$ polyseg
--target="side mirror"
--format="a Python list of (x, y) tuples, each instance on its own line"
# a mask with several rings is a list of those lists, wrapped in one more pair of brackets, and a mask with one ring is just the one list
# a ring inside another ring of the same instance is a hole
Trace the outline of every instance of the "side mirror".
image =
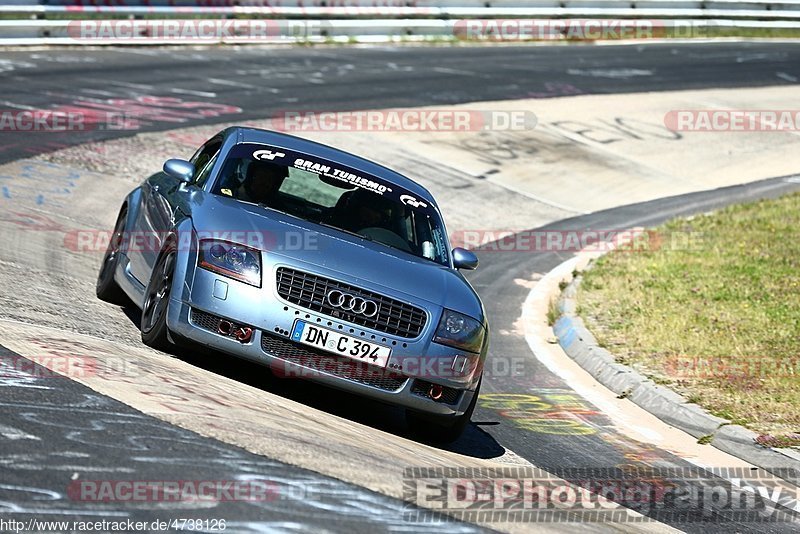
[(456, 269), (475, 270), (478, 265), (478, 258), (472, 251), (457, 247), (452, 250), (453, 259), (453, 263)]
[(188, 184), (193, 179), (195, 169), (193, 164), (187, 161), (179, 159), (169, 159), (164, 163), (163, 170), (166, 174)]

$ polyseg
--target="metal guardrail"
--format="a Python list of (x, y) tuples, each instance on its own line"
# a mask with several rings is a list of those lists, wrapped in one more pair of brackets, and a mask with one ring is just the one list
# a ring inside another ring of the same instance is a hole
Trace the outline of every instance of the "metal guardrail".
[[(81, 37), (79, 25), (87, 21), (47, 20), (0, 21), (0, 45), (154, 45), (217, 44), (285, 44), (304, 43), (349, 42), (355, 39), (359, 42), (421, 41), (435, 39), (457, 39), (460, 21), (429, 19), (335, 20), (271, 21), (265, 32), (248, 32), (244, 35), (229, 34), (222, 36), (215, 35), (205, 39), (196, 35), (190, 38), (178, 34), (171, 38), (165, 38), (154, 35), (136, 35), (128, 38), (104, 37), (102, 29), (98, 34), (90, 32), (91, 37)], [(694, 37), (701, 36), (703, 31), (721, 28), (751, 28), (800, 29), (800, 21), (754, 21), (727, 19), (701, 20), (675, 19), (662, 21), (665, 28), (672, 28)], [(105, 20), (92, 22), (102, 27), (105, 22), (109, 25), (133, 25), (136, 21), (113, 21)], [(142, 24), (158, 24), (166, 21), (137, 21)], [(196, 29), (200, 21), (192, 21), (192, 27)], [(205, 19), (205, 22), (221, 22)]]
[(497, 17), (566, 17), (589, 16), (676, 18), (764, 18), (771, 19), (800, 17), (800, 0), (504, 0), (382, 0), (316, 0), (312, 2), (301, 0), (0, 0), (0, 13), (39, 15), (71, 13), (87, 13), (143, 15), (147, 14), (170, 15), (200, 14), (229, 15), (254, 15), (284, 17), (314, 17), (337, 18), (365, 17), (432, 18)]
[(254, 15), (274, 17), (338, 17), (342, 18), (359, 17), (434, 18), (448, 19), (452, 18), (547, 17), (609, 17), (632, 18), (670, 18), (674, 17), (701, 18), (725, 17), (730, 18), (785, 19), (800, 19), (800, 6), (794, 9), (769, 10), (743, 9), (655, 8), (603, 8), (579, 7), (484, 9), (474, 8), (460, 8), (433, 10), (416, 10), (409, 8), (356, 8), (336, 11), (326, 8), (282, 8), (237, 6), (233, 7), (104, 6), (31, 6), (23, 10), (8, 6), (0, 6), (0, 13), (28, 15), (82, 14), (179, 16), (184, 15), (216, 15), (221, 16)]
[(639, 7), (640, 5), (690, 7), (701, 8), (714, 6), (718, 4), (732, 4), (764, 6), (800, 3), (796, 0), (3, 0), (2, 5), (28, 6), (32, 5), (71, 6), (171, 6), (175, 7), (198, 6), (214, 7), (251, 6), (281, 8), (296, 8), (340, 10), (355, 8), (389, 8), (434, 9), (464, 8), (471, 9), (493, 9), (559, 7), (582, 5), (598, 7), (609, 7), (622, 4)]
[[(800, 29), (800, 0), (496, 0), (377, 0), (385, 5), (375, 6), (375, 0), (221, 0), (0, 0), (0, 14), (26, 15), (28, 19), (0, 20), (0, 45), (171, 44), (226, 43), (269, 43), (420, 40), (429, 39), (451, 39), (458, 36), (458, 24), (475, 19), (589, 19), (650, 20), (665, 27), (690, 27), (694, 29), (737, 28)], [(72, 20), (46, 20), (47, 15), (66, 15), (95, 21), (100, 16), (125, 16), (170, 19), (204, 17), (217, 20), (245, 16), (262, 19), (271, 26), (268, 31), (244, 36), (228, 32), (206, 40), (160, 39), (148, 29), (135, 31), (130, 39), (113, 38), (93, 39), (80, 34)], [(103, 5), (90, 5), (95, 1)]]

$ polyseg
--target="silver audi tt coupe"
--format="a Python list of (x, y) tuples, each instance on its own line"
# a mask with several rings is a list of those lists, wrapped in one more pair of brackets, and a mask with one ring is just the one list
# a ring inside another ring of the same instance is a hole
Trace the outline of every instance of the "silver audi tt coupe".
[(446, 441), (456, 439), (470, 419), (477, 400), (488, 343), (488, 327), (482, 302), (458, 269), (475, 269), (478, 259), (466, 249), (452, 249), (436, 202), (425, 188), (388, 168), (321, 144), (269, 131), (237, 127), (220, 132), (200, 147), (189, 161), (172, 159), (125, 198), (97, 280), (97, 297), (121, 304), (126, 296), (142, 309), (141, 332), (143, 343), (162, 349), (179, 342), (195, 343), (267, 365), (281, 376), (304, 378), (404, 408), (411, 428), (431, 439)]

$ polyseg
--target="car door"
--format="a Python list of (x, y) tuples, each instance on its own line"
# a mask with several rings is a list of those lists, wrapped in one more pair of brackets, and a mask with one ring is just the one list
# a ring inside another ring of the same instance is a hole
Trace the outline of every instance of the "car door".
[(209, 170), (213, 166), (222, 144), (222, 137), (216, 136), (201, 147), (190, 160), (195, 166), (195, 172), (191, 183), (187, 184), (162, 172), (154, 175), (143, 184), (142, 206), (138, 227), (145, 236), (143, 245), (140, 249), (138, 261), (131, 261), (131, 268), (134, 276), (146, 285), (157, 260), (165, 238), (175, 225), (177, 220), (188, 214), (188, 204), (187, 195), (199, 180), (208, 175)]

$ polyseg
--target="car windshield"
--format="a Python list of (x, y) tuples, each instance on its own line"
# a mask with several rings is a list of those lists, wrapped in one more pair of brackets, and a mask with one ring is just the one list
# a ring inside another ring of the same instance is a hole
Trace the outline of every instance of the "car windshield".
[(448, 265), (448, 254), (443, 226), (436, 210), (396, 185), (334, 163), (284, 149), (246, 143), (232, 149), (212, 190), (215, 194), (258, 205), (343, 231), (444, 265)]

